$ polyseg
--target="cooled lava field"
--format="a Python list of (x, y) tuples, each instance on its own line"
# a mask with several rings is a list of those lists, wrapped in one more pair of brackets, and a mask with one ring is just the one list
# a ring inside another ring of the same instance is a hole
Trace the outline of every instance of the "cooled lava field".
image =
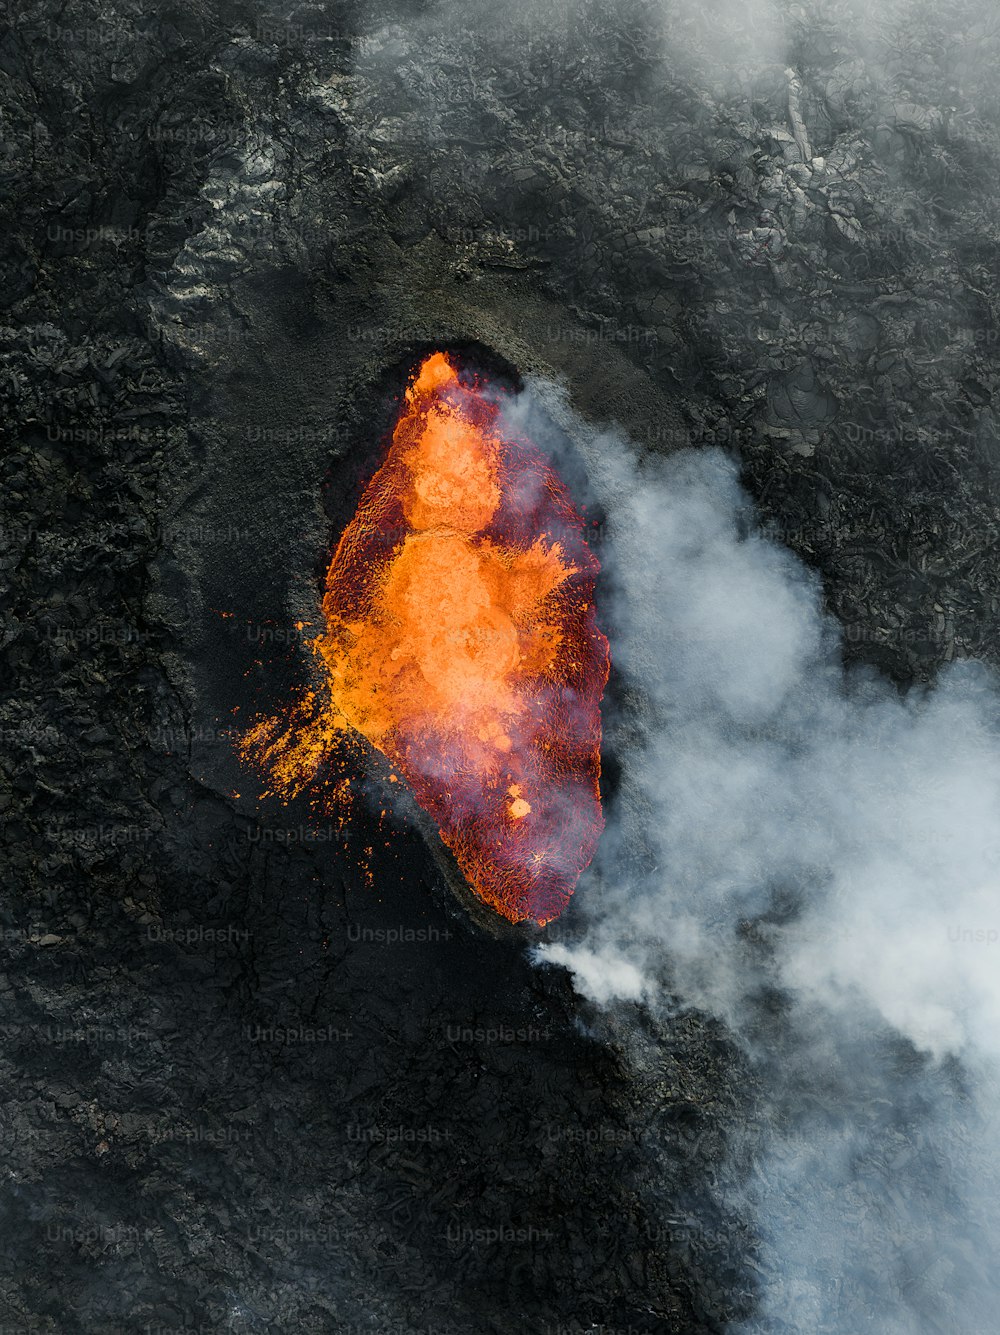
[(1000, 759), (992, 673), (1000, 666), (1000, 231), (1000, 17), (985, 0), (704, 0), (385, 1), (21, 0), (0, 15), (0, 858), (0, 1335), (241, 1332), (391, 1335), (986, 1335), (996, 1320), (999, 981)]

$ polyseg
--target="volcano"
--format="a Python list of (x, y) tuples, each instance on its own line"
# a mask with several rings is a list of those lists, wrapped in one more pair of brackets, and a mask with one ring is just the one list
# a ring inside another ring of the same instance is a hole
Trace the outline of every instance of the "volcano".
[(512, 439), (502, 426), (502, 400), (492, 387), (440, 351), (426, 357), (409, 382), (387, 455), (368, 485), (329, 562), (323, 604), (325, 630), (312, 644), (325, 669), (322, 702), (314, 694), (291, 710), (290, 726), (275, 718), (259, 721), (243, 743), (289, 795), (313, 777), (327, 752), (353, 737), (362, 737), (390, 761), (434, 824), (476, 897), (510, 922), (548, 923), (564, 909), (604, 829), (600, 793), (601, 700), (609, 672), (608, 642), (596, 622), (595, 586), (600, 564), (584, 537), (584, 519), (548, 457), (526, 439)]

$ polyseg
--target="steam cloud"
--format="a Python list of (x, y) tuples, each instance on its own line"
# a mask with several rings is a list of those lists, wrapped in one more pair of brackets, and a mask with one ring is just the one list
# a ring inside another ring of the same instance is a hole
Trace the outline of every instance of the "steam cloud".
[[(731, 1188), (733, 1211), (751, 1209), (763, 1245), (760, 1317), (747, 1331), (978, 1333), (991, 1327), (998, 1289), (993, 1261), (1000, 1241), (1000, 1115), (993, 1112), (1000, 1055), (1000, 703), (993, 678), (981, 664), (951, 665), (934, 688), (901, 695), (871, 671), (844, 669), (836, 624), (823, 613), (818, 580), (796, 558), (756, 530), (733, 462), (716, 449), (642, 461), (626, 440), (577, 425), (593, 486), (610, 518), (603, 562), (616, 589), (610, 630), (613, 658), (635, 705), (611, 727), (631, 736), (619, 804), (599, 850), (594, 881), (576, 895), (584, 939), (539, 947), (538, 959), (572, 969), (578, 990), (603, 1007), (641, 1003), (663, 1017), (690, 1006), (722, 1018), (748, 1051), (765, 1089), (759, 1123), (768, 1136), (749, 1189)], [(527, 393), (510, 412), (538, 440), (545, 434)], [(552, 391), (535, 385), (533, 397), (567, 420)]]
[[(626, 769), (590, 884), (578, 890), (572, 913), (587, 926), (583, 941), (542, 946), (538, 959), (572, 969), (579, 992), (618, 1014), (642, 1005), (663, 1018), (693, 1006), (724, 1020), (745, 1048), (763, 1090), (734, 1159), (754, 1159), (745, 1186), (728, 1188), (733, 1214), (750, 1213), (762, 1242), (759, 1315), (746, 1331), (842, 1335), (975, 1335), (997, 1328), (1000, 1219), (1000, 750), (997, 684), (985, 667), (967, 663), (948, 667), (933, 689), (901, 695), (873, 673), (843, 668), (837, 625), (824, 615), (817, 580), (789, 553), (757, 531), (733, 462), (714, 450), (651, 462), (613, 432), (601, 438), (576, 421), (571, 435), (585, 444), (590, 480), (610, 518), (602, 561), (615, 589), (611, 655), (626, 684), (623, 716), (607, 720)], [(918, 0), (664, 0), (658, 6), (624, 6), (672, 72), (726, 100), (767, 71), (789, 78), (789, 126), (794, 128), (795, 83), (814, 32), (841, 54), (845, 79), (909, 102), (914, 94), (896, 46), (947, 41), (954, 57), (955, 102), (992, 104), (995, 5), (969, 0), (930, 9)], [(363, 60), (403, 66), (427, 108), (424, 133), (447, 153), (439, 119), (454, 112), (451, 79), (421, 47), (426, 31), (453, 20), (452, 11), (431, 5), (414, 24), (374, 38)], [(588, 4), (520, 0), (466, 28), (468, 41), (555, 51), (587, 30)], [(509, 413), (535, 440), (546, 443), (537, 401), (566, 425), (571, 414), (549, 387), (537, 385)], [(476, 88), (476, 104), (494, 115), (502, 141), (512, 126), (530, 138), (551, 111), (532, 102), (529, 122)]]

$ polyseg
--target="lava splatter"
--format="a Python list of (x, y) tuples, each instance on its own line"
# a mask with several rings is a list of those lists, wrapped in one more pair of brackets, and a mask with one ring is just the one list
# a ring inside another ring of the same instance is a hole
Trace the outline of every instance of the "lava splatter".
[(460, 374), (453, 360), (437, 352), (424, 361), (408, 388), (387, 456), (370, 482), (330, 561), (323, 606), (326, 629), (312, 645), (325, 667), (326, 700), (312, 692), (292, 706), (286, 718), (260, 720), (243, 740), (243, 752), (265, 766), (277, 791), (291, 794), (307, 783), (339, 741), (359, 734), (384, 754), (434, 821), (475, 894), (510, 921), (549, 922), (561, 912), (593, 854), (603, 826), (600, 796), (600, 702), (609, 672), (608, 643), (596, 624), (595, 585), (600, 563), (585, 542), (582, 517), (549, 460), (528, 441), (507, 439), (498, 426), (498, 403), (479, 380)]

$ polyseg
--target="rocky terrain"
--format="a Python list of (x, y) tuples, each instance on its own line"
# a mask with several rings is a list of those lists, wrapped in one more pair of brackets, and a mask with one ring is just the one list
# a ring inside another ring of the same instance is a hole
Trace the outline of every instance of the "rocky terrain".
[(0, 1329), (27, 1332), (168, 1330), (495, 1333), (718, 1331), (753, 1312), (755, 1243), (747, 1223), (719, 1212), (716, 1178), (748, 1171), (727, 1152), (728, 1128), (754, 1124), (755, 1090), (725, 1032), (692, 1012), (654, 1035), (638, 1011), (624, 1024), (590, 1016), (560, 971), (534, 969), (519, 942), (493, 939), (453, 910), (420, 833), (360, 800), (347, 831), (314, 827), (309, 809), (263, 803), (233, 754), (233, 729), (302, 679), (299, 621), (316, 617), (318, 580), (415, 360), (435, 346), (564, 383), (577, 413), (619, 426), (649, 452), (715, 444), (737, 454), (766, 526), (819, 571), (850, 655), (909, 685), (962, 655), (996, 661), (1000, 576), (997, 534), (997, 322), (998, 37), (980, 5), (856, 7), (844, 0), (788, 6), (772, 39), (753, 20), (663, 2), (500, 9), (461, 5), (70, 2), (11, 5), (0, 26), (0, 393), (2, 397), (0, 803), (3, 818)]

